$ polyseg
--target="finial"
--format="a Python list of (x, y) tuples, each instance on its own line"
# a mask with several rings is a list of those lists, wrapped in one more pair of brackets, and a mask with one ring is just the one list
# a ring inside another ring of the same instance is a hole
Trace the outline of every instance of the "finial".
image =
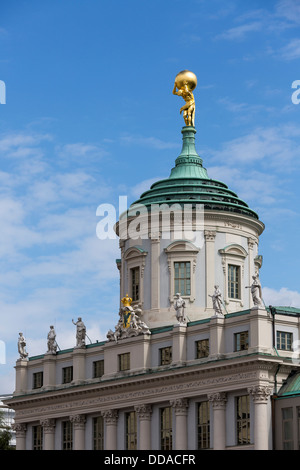
[(184, 99), (186, 103), (180, 110), (180, 115), (183, 111), (183, 116), (186, 126), (194, 126), (195, 120), (195, 100), (192, 91), (196, 88), (197, 84), (197, 77), (192, 71), (184, 70), (177, 74), (175, 78), (175, 82), (173, 90), (173, 94), (180, 96)]

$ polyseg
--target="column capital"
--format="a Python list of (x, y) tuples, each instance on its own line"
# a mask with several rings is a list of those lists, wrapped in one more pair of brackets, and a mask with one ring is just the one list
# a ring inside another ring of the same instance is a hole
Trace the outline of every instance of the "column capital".
[(140, 420), (151, 420), (152, 406), (148, 404), (143, 404), (141, 405), (136, 405), (134, 408), (139, 417)]
[(170, 400), (170, 404), (175, 410), (175, 414), (186, 414), (188, 409), (189, 403), (188, 399), (184, 398), (178, 398)]
[(220, 409), (225, 408), (227, 400), (227, 394), (224, 392), (217, 392), (208, 395), (208, 399), (212, 404), (214, 409)]
[(69, 419), (73, 423), (74, 427), (74, 429), (84, 429), (86, 421), (86, 416), (84, 415), (79, 414), (75, 415), (71, 415)]
[(49, 418), (44, 418), (40, 420), (40, 424), (43, 428), (43, 431), (46, 433), (54, 433), (55, 431), (56, 422), (55, 419)]
[(215, 240), (216, 235), (216, 231), (212, 230), (205, 230), (204, 233), (205, 240), (208, 241), (214, 242)]
[(25, 438), (26, 434), (27, 424), (25, 423), (14, 423), (12, 426), (13, 432), (14, 430), (16, 432), (16, 436), (17, 438), (21, 437)]
[(253, 386), (248, 388), (248, 393), (252, 396), (254, 403), (267, 403), (270, 395), (271, 395), (272, 391), (272, 387), (271, 386), (267, 386), (257, 385), (258, 386)]
[(102, 415), (105, 421), (105, 423), (109, 425), (110, 424), (115, 425), (117, 424), (118, 416), (118, 410), (107, 410), (102, 412)]

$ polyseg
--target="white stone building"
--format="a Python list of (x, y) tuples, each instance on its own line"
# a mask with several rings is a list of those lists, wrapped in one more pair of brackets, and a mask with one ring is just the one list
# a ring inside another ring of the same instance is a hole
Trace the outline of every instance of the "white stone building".
[[(299, 368), (292, 345), (299, 337), (299, 323), (300, 309), (279, 308), (275, 310), (265, 306), (261, 297), (259, 273), (263, 261), (257, 246), (264, 226), (254, 211), (223, 183), (209, 178), (195, 149), (195, 127), (187, 126), (182, 129), (183, 147), (169, 178), (154, 184), (137, 202), (139, 211), (134, 204), (115, 226), (120, 239), (121, 258), (116, 262), (120, 273), (120, 306), (120, 319), (117, 327), (108, 332), (108, 341), (87, 345), (81, 340), (70, 350), (46, 353), (37, 357), (21, 358), (16, 362), (16, 388), (12, 399), (6, 401), (15, 411), (17, 449), (120, 449), (184, 450), (207, 449), (272, 449), (280, 446), (275, 439), (277, 427), (282, 425), (279, 416), (275, 427), (273, 417), (277, 393), (290, 372)], [(178, 319), (175, 308), (178, 297), (184, 301), (183, 319)], [(221, 301), (213, 295), (217, 291), (222, 293)], [(169, 217), (169, 207), (174, 210)]]

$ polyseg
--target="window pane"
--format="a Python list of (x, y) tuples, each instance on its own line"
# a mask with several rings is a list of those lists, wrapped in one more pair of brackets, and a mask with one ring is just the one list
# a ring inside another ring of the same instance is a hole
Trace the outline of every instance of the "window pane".
[(228, 265), (228, 296), (231, 298), (235, 298), (239, 299), (240, 297), (240, 267), (238, 266), (232, 265)]
[(96, 450), (103, 450), (104, 448), (104, 421), (102, 416), (93, 419), (93, 449)]
[(208, 449), (210, 446), (210, 408), (208, 400), (207, 402), (203, 402), (198, 405), (198, 449)]
[(174, 283), (175, 293), (181, 293), (181, 295), (190, 295), (191, 291), (191, 285), (190, 276), (191, 278), (190, 269), (190, 262), (175, 262), (174, 265)]
[(126, 414), (126, 443), (125, 441), (126, 446), (126, 450), (136, 450), (137, 448), (137, 421), (136, 414), (135, 412), (131, 412)]
[(237, 445), (244, 445), (250, 443), (250, 399), (249, 395), (245, 395), (237, 398), (236, 405), (236, 419), (237, 441)]
[(172, 407), (168, 407), (161, 410), (161, 424), (160, 428), (161, 446), (161, 450), (172, 450)]

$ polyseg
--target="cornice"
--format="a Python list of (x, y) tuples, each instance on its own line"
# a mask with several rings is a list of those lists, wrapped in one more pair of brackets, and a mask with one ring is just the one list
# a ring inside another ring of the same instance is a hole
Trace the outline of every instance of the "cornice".
[(24, 422), (33, 421), (42, 417), (55, 418), (78, 413), (93, 413), (113, 408), (118, 409), (131, 404), (137, 405), (145, 403), (156, 403), (166, 400), (185, 397), (186, 398), (217, 392), (224, 392), (268, 383), (278, 363), (270, 358), (262, 358), (256, 355), (245, 359), (219, 364), (187, 367), (173, 368), (167, 371), (145, 374), (107, 381), (103, 381), (92, 385), (88, 384), (60, 390), (44, 392), (36, 395), (17, 397), (9, 401), (9, 405), (15, 409), (17, 422)]

